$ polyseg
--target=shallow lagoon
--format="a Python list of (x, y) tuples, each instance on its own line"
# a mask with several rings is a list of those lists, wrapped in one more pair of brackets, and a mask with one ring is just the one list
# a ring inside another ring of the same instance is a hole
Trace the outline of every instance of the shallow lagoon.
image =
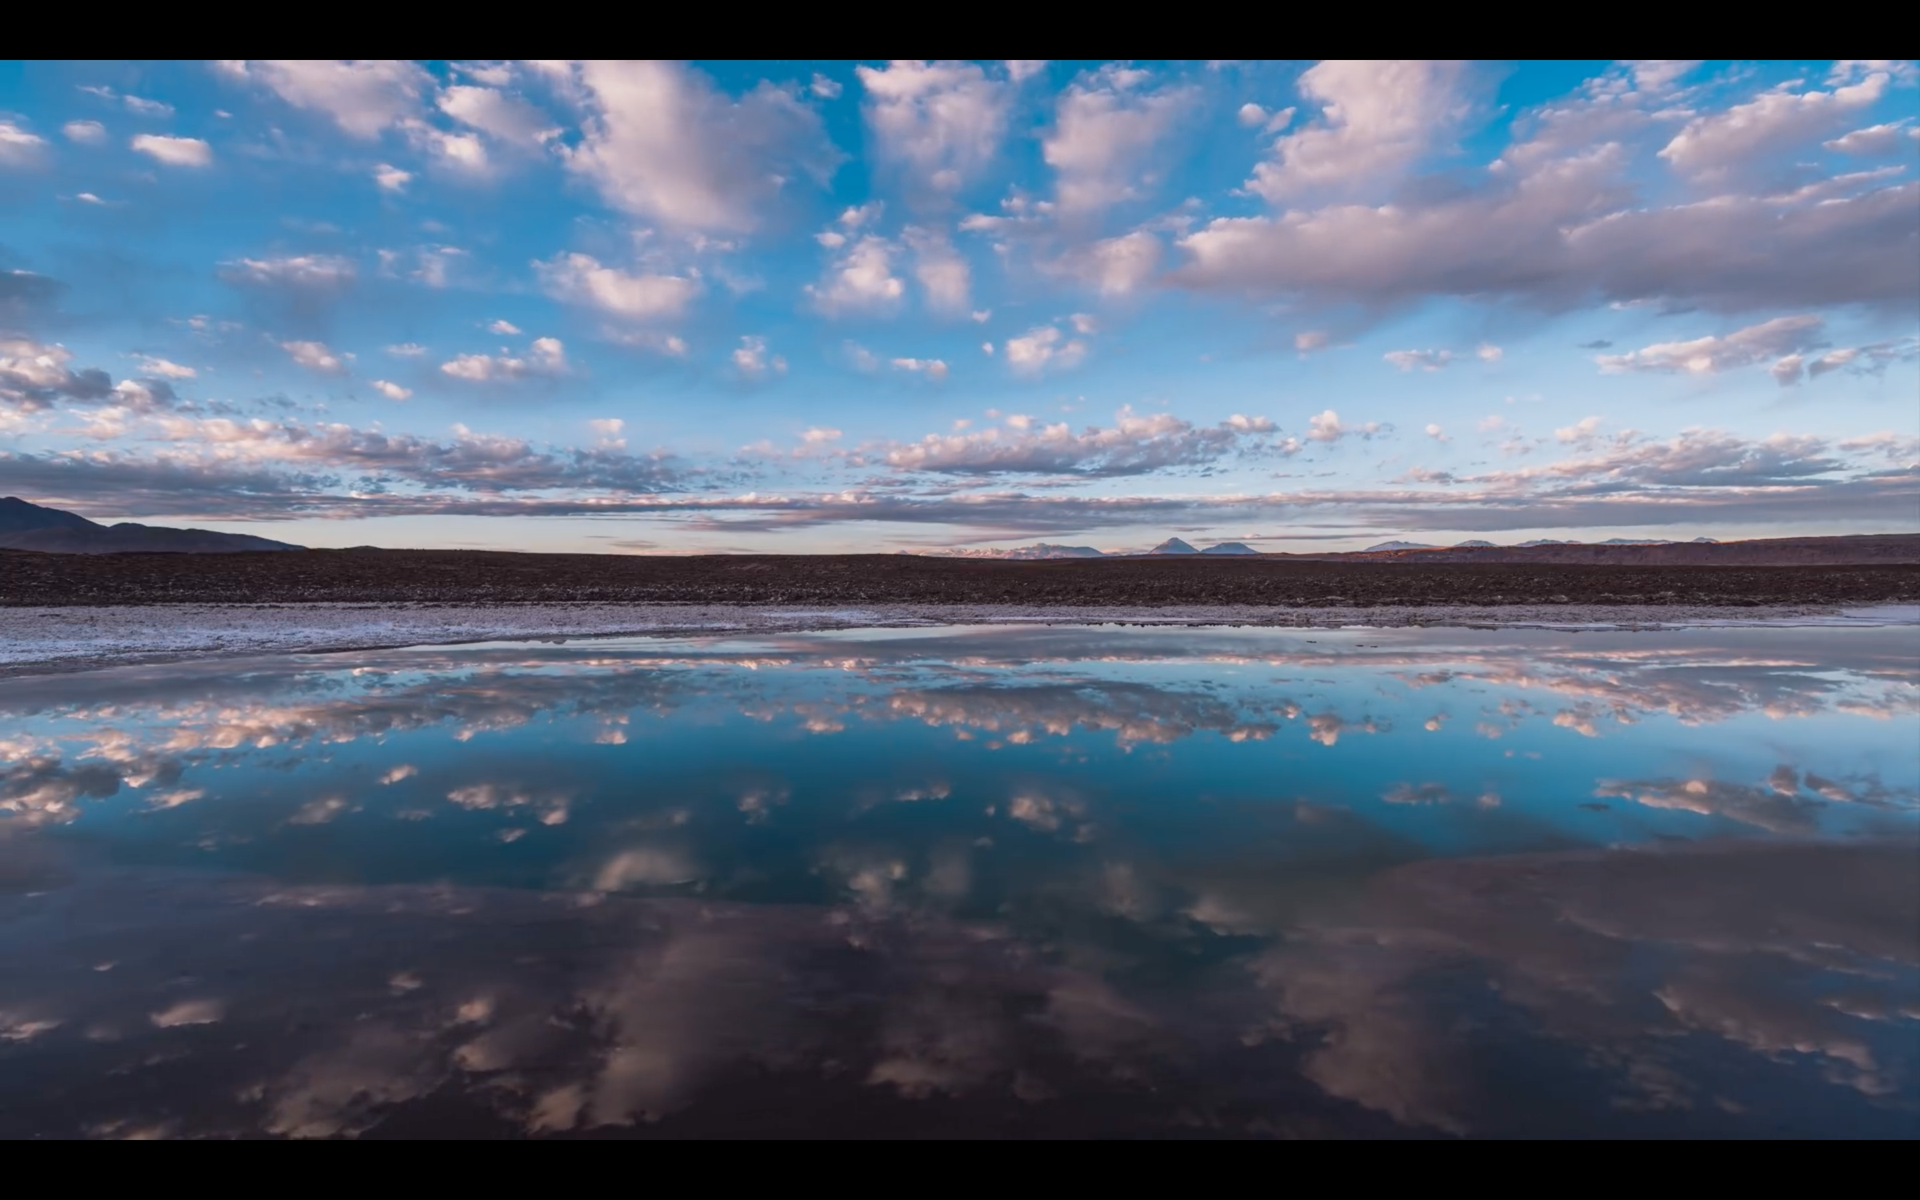
[(0, 711), (0, 1136), (277, 1135), (1916, 1136), (1920, 1120), (1920, 632), (1910, 628), (1612, 632), (1024, 627), (470, 646), (258, 659), (7, 681)]

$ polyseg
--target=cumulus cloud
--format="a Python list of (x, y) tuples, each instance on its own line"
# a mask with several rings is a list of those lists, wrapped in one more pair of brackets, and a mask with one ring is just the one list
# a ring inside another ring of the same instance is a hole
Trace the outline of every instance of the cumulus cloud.
[(1382, 356), (1384, 360), (1406, 373), (1417, 368), (1430, 372), (1442, 369), (1452, 361), (1453, 356), (1451, 352), (1446, 350), (1399, 350), (1388, 352)]
[(26, 412), (43, 410), (62, 400), (99, 401), (111, 396), (113, 386), (110, 375), (97, 369), (72, 370), (68, 365), (74, 356), (66, 347), (56, 344), (44, 344), (25, 338), (0, 337), (0, 407)]
[(378, 164), (374, 172), (374, 179), (378, 187), (385, 191), (396, 193), (402, 192), (413, 178), (412, 173), (388, 164)]
[(1393, 175), (1415, 162), (1471, 109), (1463, 93), (1465, 64), (1438, 61), (1348, 62), (1327, 61), (1304, 71), (1297, 84), (1304, 101), (1321, 106), (1319, 120), (1274, 142), (1272, 161), (1260, 163), (1246, 187), (1271, 201), (1280, 202), (1309, 190), (1343, 188)]
[(1603, 421), (1598, 416), (1587, 416), (1571, 426), (1554, 430), (1556, 440), (1564, 444), (1573, 444), (1584, 448), (1590, 446), (1598, 435), (1598, 430)]
[(416, 63), (398, 60), (270, 60), (223, 63), (220, 70), (233, 77), (260, 83), (294, 107), (323, 114), (355, 138), (370, 139), (421, 110), (421, 95), (432, 86), (432, 77)]
[(737, 100), (718, 91), (707, 76), (690, 68), (666, 63), (624, 61), (584, 63), (570, 69), (585, 111), (580, 144), (564, 151), (566, 165), (594, 184), (609, 203), (626, 212), (685, 231), (748, 232), (760, 223), (762, 211), (797, 172), (823, 181), (840, 159), (826, 138), (817, 114), (792, 93), (764, 83)]
[[(71, 141), (82, 144), (96, 146), (105, 144), (108, 139), (108, 133), (104, 125), (95, 120), (74, 120), (65, 123), (62, 127), (63, 134)], [(4, 135), (0, 135), (0, 141), (4, 141)]]
[(211, 146), (203, 140), (195, 138), (145, 134), (138, 134), (129, 141), (130, 149), (146, 155), (167, 166), (204, 167), (211, 165), (213, 158)]
[(0, 165), (17, 166), (35, 165), (39, 162), (47, 144), (45, 139), (29, 131), (14, 121), (0, 118)]
[(1357, 427), (1345, 425), (1335, 410), (1328, 409), (1309, 418), (1307, 440), (1331, 444), (1349, 436), (1357, 436), (1369, 439), (1388, 428), (1378, 422), (1371, 421)]
[(569, 370), (563, 343), (557, 338), (543, 337), (534, 340), (525, 356), (471, 354), (461, 355), (441, 364), (440, 370), (449, 377), (467, 382), (483, 383), (508, 381), (534, 376), (553, 376), (565, 374)]
[(140, 363), (142, 372), (150, 376), (168, 379), (195, 379), (199, 373), (194, 368), (176, 363), (164, 358), (149, 356), (141, 356)]
[(358, 271), (352, 261), (338, 256), (320, 254), (261, 259), (245, 258), (223, 264), (219, 270), (220, 277), (227, 282), (239, 285), (310, 292), (331, 292), (343, 289), (354, 281)]
[(168, 416), (155, 418), (155, 433), (174, 444), (166, 461), (152, 466), (201, 479), (203, 486), (246, 480), (250, 490), (282, 493), (317, 479), (306, 475), (283, 476), (276, 487), (246, 473), (265, 467), (291, 467), (297, 470), (348, 469), (361, 473), (360, 489), (372, 498), (381, 495), (384, 482), (398, 481), (487, 493), (597, 487), (639, 492), (655, 491), (678, 475), (662, 456), (630, 456), (621, 445), (605, 443), (589, 448), (542, 448), (524, 439), (476, 432), (456, 424), (451, 441), (360, 429), (343, 424), (304, 424), (290, 421)]
[(1034, 375), (1050, 368), (1067, 369), (1079, 364), (1085, 357), (1089, 347), (1085, 341), (1067, 337), (1056, 327), (1050, 325), (1034, 328), (1022, 336), (1006, 339), (1005, 356), (1010, 368), (1019, 374)]
[(557, 299), (590, 307), (617, 318), (645, 321), (680, 316), (699, 291), (698, 281), (686, 276), (633, 273), (606, 266), (587, 254), (570, 253), (533, 264), (546, 290)]
[(290, 341), (281, 343), (281, 347), (297, 365), (322, 373), (338, 373), (344, 370), (344, 365), (340, 357), (323, 343), (315, 341)]
[(924, 291), (927, 308), (944, 316), (966, 315), (970, 309), (971, 276), (969, 265), (943, 233), (911, 226), (904, 232), (904, 239), (915, 255), (914, 275)]
[(1149, 72), (1110, 65), (1083, 78), (1064, 91), (1057, 104), (1054, 127), (1041, 141), (1044, 160), (1057, 174), (1056, 192), (1059, 208), (1068, 213), (1094, 211), (1139, 195), (1139, 188), (1158, 182), (1159, 174), (1152, 169), (1155, 153), (1191, 107), (1198, 93), (1192, 88), (1176, 87), (1146, 90), (1152, 78)]
[(1676, 204), (1643, 204), (1629, 183), (1633, 157), (1627, 147), (1611, 141), (1570, 147), (1515, 145), (1478, 180), (1376, 204), (1341, 202), (1265, 216), (1216, 218), (1177, 240), (1188, 261), (1165, 278), (1174, 284), (1208, 291), (1296, 296), (1318, 303), (1378, 307), (1434, 296), (1520, 301), (1555, 310), (1597, 298), (1621, 302), (1651, 301), (1731, 312), (1860, 303), (1911, 308), (1914, 278), (1920, 275), (1920, 240), (1911, 236), (1920, 185), (1877, 176), (1843, 177), (1787, 194), (1725, 194)]
[(1914, 131), (1906, 127), (1908, 122), (1904, 121), (1884, 123), (1852, 131), (1838, 138), (1823, 143), (1825, 148), (1836, 152), (1860, 156), (1886, 156), (1899, 151), (1912, 142)]
[(948, 374), (948, 364), (938, 359), (922, 359), (909, 357), (891, 359), (891, 365), (897, 370), (925, 374), (927, 378), (937, 381), (944, 380)]
[(413, 394), (412, 390), (396, 383), (384, 380), (373, 380), (371, 386), (382, 395), (391, 400), (402, 401), (409, 399)]
[(886, 314), (897, 307), (905, 293), (905, 282), (893, 274), (894, 245), (886, 239), (866, 234), (847, 244), (828, 266), (820, 283), (807, 285), (805, 291), (817, 311), (829, 316), (856, 314)]
[(1783, 385), (1799, 378), (1803, 351), (1823, 344), (1824, 322), (1820, 317), (1808, 314), (1777, 318), (1721, 336), (1708, 336), (1682, 342), (1660, 343), (1621, 355), (1600, 355), (1595, 359), (1604, 373), (1620, 373), (1634, 371), (1682, 372), (1700, 374), (1716, 373), (1772, 361), (1771, 370)]
[(1134, 292), (1154, 280), (1164, 252), (1160, 238), (1145, 229), (1136, 231), (1071, 247), (1055, 258), (1038, 264), (1043, 271), (1054, 276), (1068, 278), (1103, 295), (1120, 296)]
[(1111, 428), (1089, 426), (1076, 434), (1066, 422), (1042, 426), (1026, 416), (1008, 417), (1004, 425), (977, 431), (930, 434), (918, 442), (878, 444), (867, 452), (895, 470), (970, 475), (1017, 473), (1104, 476), (1136, 475), (1173, 467), (1207, 464), (1274, 430), (1270, 420), (1240, 416), (1212, 427), (1199, 426), (1167, 413), (1141, 415), (1123, 407)]
[(1006, 132), (1012, 89), (974, 64), (895, 61), (883, 68), (857, 67), (855, 72), (867, 94), (863, 112), (881, 161), (905, 172), (916, 190), (931, 195), (954, 195), (992, 163)]
[(1843, 128), (1880, 98), (1889, 83), (1889, 74), (1876, 70), (1857, 83), (1827, 91), (1813, 90), (1795, 93), (1788, 86), (1767, 92), (1749, 102), (1692, 118), (1658, 154), (1679, 172), (1696, 178), (1721, 176), (1767, 162), (1776, 152), (1797, 148)]
[(440, 92), (436, 99), (437, 108), (464, 124), (508, 143), (526, 147), (538, 146), (561, 131), (545, 114), (523, 99), (496, 88), (454, 84)]
[(787, 365), (783, 357), (776, 355), (769, 356), (767, 339), (760, 336), (746, 335), (741, 337), (741, 345), (731, 353), (732, 362), (741, 375), (749, 379), (759, 379), (771, 373), (784, 373)]

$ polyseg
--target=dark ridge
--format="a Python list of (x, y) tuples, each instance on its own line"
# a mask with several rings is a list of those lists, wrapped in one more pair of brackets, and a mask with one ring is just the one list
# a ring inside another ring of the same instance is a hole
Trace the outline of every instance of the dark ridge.
[[(311, 550), (297, 554), (128, 554), (96, 556), (0, 552), (0, 605), (26, 605), (256, 602), (448, 603), (637, 602), (838, 605), (916, 603), (1138, 606), (1223, 605), (1400, 606), (1588, 603), (1647, 606), (1920, 603), (1920, 536), (1829, 540), (1846, 546), (1823, 554), (1800, 538), (1790, 556), (1809, 556), (1814, 565), (1613, 562), (1551, 563), (1453, 561), (1429, 554), (1381, 560), (1377, 557), (1194, 555), (1015, 561), (886, 554), (827, 556), (632, 556), (393, 550)], [(1650, 549), (1737, 551), (1745, 543), (1714, 547), (1617, 547), (1616, 552), (1642, 553)]]
[(196, 529), (180, 529), (125, 522), (106, 527), (71, 512), (35, 505), (15, 497), (0, 498), (0, 548), (62, 554), (116, 554), (134, 552), (193, 553), (236, 553), (302, 550), (299, 546), (255, 536)]

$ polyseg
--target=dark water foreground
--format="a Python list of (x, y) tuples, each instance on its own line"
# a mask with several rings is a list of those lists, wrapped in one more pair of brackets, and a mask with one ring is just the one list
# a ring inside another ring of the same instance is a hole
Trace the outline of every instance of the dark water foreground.
[(1912, 629), (1769, 629), (1618, 633), (1024, 628), (467, 647), (215, 663), (6, 682), (0, 721), (0, 1136), (1918, 1136), (1920, 1124), (1920, 634)]

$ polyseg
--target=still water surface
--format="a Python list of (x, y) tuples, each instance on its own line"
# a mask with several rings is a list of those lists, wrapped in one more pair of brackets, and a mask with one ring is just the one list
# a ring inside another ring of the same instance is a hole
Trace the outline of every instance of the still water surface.
[(1920, 633), (1911, 629), (1733, 629), (1663, 632), (969, 628), (717, 639), (493, 645), (251, 660), (7, 681), (0, 709), (0, 1136), (1920, 1136)]

